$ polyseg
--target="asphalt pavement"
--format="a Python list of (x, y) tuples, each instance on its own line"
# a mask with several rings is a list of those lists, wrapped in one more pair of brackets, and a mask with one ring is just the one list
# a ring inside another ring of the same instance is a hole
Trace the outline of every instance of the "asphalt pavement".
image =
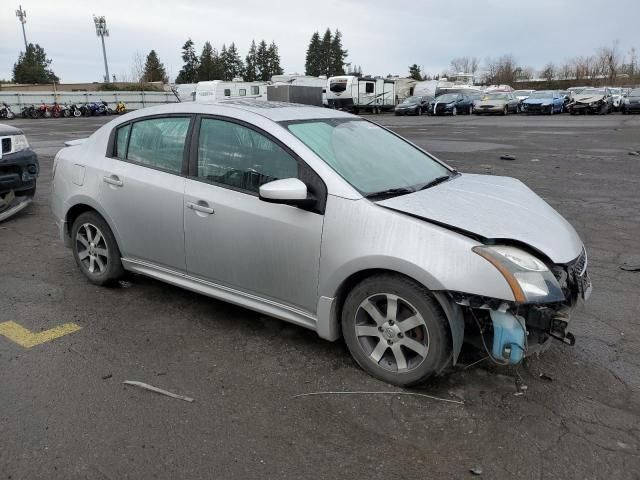
[[(48, 204), (53, 157), (65, 140), (86, 137), (109, 118), (14, 120), (11, 124), (23, 128), (40, 158), (42, 171), (34, 204), (0, 225), (0, 479), (165, 479), (366, 478), (375, 479), (470, 478), (513, 479), (640, 479), (640, 271), (624, 271), (621, 266), (640, 266), (640, 157), (628, 153), (640, 149), (640, 116), (604, 116), (412, 117), (366, 116), (400, 133), (461, 171), (518, 177), (573, 223), (587, 247), (594, 290), (590, 301), (575, 313), (570, 329), (578, 340), (573, 348), (555, 342), (549, 351), (516, 368), (495, 367), (487, 360), (468, 367), (465, 362), (447, 375), (408, 392), (434, 396), (398, 395), (401, 390), (378, 382), (359, 369), (341, 342), (329, 343), (302, 328), (140, 276), (131, 276), (117, 288), (101, 288), (88, 283), (76, 267), (71, 252), (60, 243)], [(190, 403), (122, 384), (127, 380), (139, 381), (195, 399)], [(312, 392), (397, 392), (393, 393), (298, 396)], [(498, 158), (507, 152), (515, 157), (511, 162)]]

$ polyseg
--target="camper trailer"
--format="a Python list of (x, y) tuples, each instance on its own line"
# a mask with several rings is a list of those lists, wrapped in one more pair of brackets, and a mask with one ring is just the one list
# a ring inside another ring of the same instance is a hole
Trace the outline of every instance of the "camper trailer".
[(195, 101), (195, 90), (197, 84), (192, 83), (190, 84), (176, 84), (172, 86), (172, 90), (180, 102)]
[(267, 82), (257, 82), (227, 81), (216, 80), (212, 81), (206, 81), (198, 82), (195, 89), (195, 101), (202, 103), (209, 103), (222, 100), (239, 99), (252, 99), (267, 100)]
[[(352, 111), (356, 113), (360, 111), (370, 111), (374, 113), (393, 109), (400, 100), (397, 89), (400, 84), (397, 79), (391, 79), (364, 77), (346, 75), (342, 76), (330, 77), (327, 82), (327, 99), (329, 107), (339, 109)], [(411, 94), (410, 89), (407, 96)]]

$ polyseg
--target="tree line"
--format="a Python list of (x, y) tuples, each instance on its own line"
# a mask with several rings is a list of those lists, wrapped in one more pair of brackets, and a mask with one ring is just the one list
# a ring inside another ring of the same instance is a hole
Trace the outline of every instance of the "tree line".
[(271, 76), (283, 73), (280, 63), (280, 58), (277, 45), (272, 41), (268, 46), (265, 40), (261, 40), (258, 44), (253, 40), (244, 61), (242, 59), (234, 42), (228, 45), (223, 44), (220, 52), (206, 41), (199, 56), (196, 53), (193, 40), (188, 39), (182, 48), (182, 59), (184, 64), (176, 78), (175, 83), (195, 83), (199, 81), (216, 80), (230, 81), (236, 78), (241, 78), (246, 81), (269, 80)]
[(336, 29), (334, 34), (328, 27), (321, 38), (318, 31), (314, 32), (311, 38), (307, 49), (305, 61), (305, 74), (312, 76), (336, 76), (345, 74), (345, 66), (349, 66), (345, 62), (348, 52), (342, 45), (342, 35), (340, 31)]

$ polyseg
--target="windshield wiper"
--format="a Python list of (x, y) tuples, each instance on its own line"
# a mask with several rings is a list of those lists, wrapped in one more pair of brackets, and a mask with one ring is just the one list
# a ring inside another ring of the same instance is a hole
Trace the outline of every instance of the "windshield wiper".
[(370, 193), (365, 196), (367, 198), (379, 197), (394, 196), (402, 195), (415, 192), (415, 190), (411, 188), (405, 187), (400, 187), (398, 188), (393, 188), (376, 192)]
[(455, 174), (453, 175), (446, 175), (438, 177), (422, 186), (417, 190), (424, 190), (439, 184), (446, 181), (455, 176)]

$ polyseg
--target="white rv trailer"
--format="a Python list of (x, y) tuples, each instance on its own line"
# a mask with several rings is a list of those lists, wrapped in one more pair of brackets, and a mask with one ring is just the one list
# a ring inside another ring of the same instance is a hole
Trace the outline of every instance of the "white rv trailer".
[(416, 83), (413, 89), (413, 95), (417, 96), (430, 97), (435, 97), (438, 87), (439, 80), (428, 80), (426, 81), (421, 81)]
[(176, 95), (181, 102), (194, 101), (195, 99), (195, 90), (197, 84), (193, 83), (188, 84), (176, 84), (172, 86), (172, 90)]
[(286, 84), (298, 86), (317, 87), (322, 87), (322, 101), (323, 105), (327, 106), (327, 99), (326, 95), (327, 83), (327, 79), (324, 75), (319, 77), (295, 74), (285, 74), (281, 75), (275, 75), (270, 78), (273, 85)]
[(227, 81), (216, 80), (212, 81), (206, 81), (198, 82), (195, 89), (195, 101), (202, 103), (209, 103), (222, 100), (237, 99), (252, 99), (267, 100), (267, 82), (257, 82)]
[(362, 110), (370, 111), (374, 113), (392, 109), (402, 100), (413, 93), (406, 79), (360, 77), (349, 75), (330, 77), (327, 81), (327, 101), (330, 108), (350, 110), (356, 113)]

